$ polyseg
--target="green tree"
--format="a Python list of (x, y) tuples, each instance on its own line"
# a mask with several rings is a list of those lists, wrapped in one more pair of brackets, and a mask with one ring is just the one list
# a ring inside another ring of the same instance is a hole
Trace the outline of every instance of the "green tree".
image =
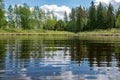
[(76, 11), (73, 7), (71, 11), (69, 18), (70, 16), (70, 21), (76, 21)]
[(65, 26), (65, 30), (67, 30), (69, 20), (66, 10), (64, 13), (64, 18)]
[(5, 22), (6, 22), (5, 17), (4, 5), (4, 1), (2, 0), (0, 0), (0, 28), (4, 28)]
[(68, 16), (66, 11), (64, 14), (64, 20), (67, 24), (68, 20)]
[(116, 27), (120, 28), (120, 14), (119, 14), (116, 21)]
[(89, 9), (88, 20), (88, 25), (90, 30), (94, 30), (96, 27), (96, 19), (97, 21), (96, 14), (96, 9), (93, 1), (92, 0), (91, 5)]
[(65, 29), (65, 22), (61, 20), (58, 20), (55, 26), (55, 29), (54, 30), (64, 31)]
[(104, 11), (103, 13), (104, 9), (102, 4), (101, 1), (97, 7), (97, 29), (104, 29)]
[(115, 21), (114, 10), (112, 4), (109, 4), (107, 12), (107, 28), (114, 28), (115, 26)]
[(55, 25), (57, 21), (55, 20), (57, 19), (47, 19), (44, 26), (44, 29), (49, 30), (54, 30)]
[(55, 15), (54, 16), (53, 12), (47, 11), (47, 13), (45, 13), (44, 20), (44, 29), (49, 30), (54, 30), (54, 28), (56, 24), (57, 21)]
[(120, 5), (116, 13), (116, 19), (120, 13)]
[(75, 32), (75, 30), (76, 22), (74, 21), (69, 21), (66, 27), (67, 32), (68, 31)]
[(19, 7), (21, 6), (15, 5), (14, 8), (14, 16), (15, 28), (23, 28), (21, 26), (20, 13), (20, 8)]
[(68, 23), (67, 30), (70, 31), (75, 32), (76, 22), (76, 11), (73, 7), (69, 16), (70, 20)]
[(76, 19), (77, 17), (76, 22), (76, 28), (75, 32), (78, 32), (83, 30), (84, 24), (84, 11), (82, 7), (80, 5), (76, 10)]
[(34, 8), (33, 15), (34, 13), (35, 25), (36, 28), (41, 28), (42, 30), (43, 26), (43, 22), (42, 21), (44, 13), (43, 12), (38, 6), (35, 6)]
[(8, 24), (9, 28), (15, 28), (15, 17), (14, 8), (11, 4), (8, 9)]
[(23, 4), (25, 5), (19, 7), (19, 14), (21, 22), (21, 27), (24, 29), (32, 29), (33, 25), (31, 28), (30, 23), (30, 18), (31, 12), (29, 6), (27, 4)]

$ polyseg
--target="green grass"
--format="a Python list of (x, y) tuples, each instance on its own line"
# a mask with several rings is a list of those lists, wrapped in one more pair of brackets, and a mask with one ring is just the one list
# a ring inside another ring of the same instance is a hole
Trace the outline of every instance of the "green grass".
[(52, 39), (68, 39), (74, 36), (75, 34), (75, 33), (64, 31), (56, 31), (46, 30), (36, 29), (30, 30), (16, 29), (0, 29), (0, 38), (4, 38), (3, 37), (10, 39), (8, 38), (17, 38), (15, 39), (20, 38), (25, 38), (30, 39), (31, 38), (38, 39), (39, 37), (45, 39), (43, 38)]
[(116, 29), (112, 28), (114, 29), (103, 30), (99, 30), (89, 31), (76, 33), (65, 31), (54, 31), (50, 30), (36, 29), (28, 30), (18, 29), (12, 28), (14, 29), (0, 29), (0, 34), (16, 34), (21, 35), (19, 34), (26, 35), (24, 34), (35, 35), (33, 34), (40, 35), (49, 35), (47, 36), (51, 35), (55, 36), (59, 35), (63, 36), (63, 35), (67, 36), (65, 35), (74, 36), (120, 36), (120, 29)]
[(92, 31), (80, 32), (77, 34), (80, 36), (120, 36), (120, 29), (119, 29), (111, 28), (113, 29), (101, 30), (96, 30)]
[(74, 33), (66, 31), (54, 31), (48, 30), (36, 29), (28, 30), (18, 29), (12, 28), (14, 29), (0, 29), (0, 34), (10, 34), (11, 33), (16, 34), (14, 33), (19, 34), (55, 34), (53, 35), (58, 34), (62, 34), (60, 35), (65, 34), (69, 34), (73, 35)]
[(46, 30), (38, 29), (28, 30), (18, 29), (12, 28), (10, 29), (0, 29), (0, 33), (41, 33), (39, 32), (44, 33), (45, 31)]

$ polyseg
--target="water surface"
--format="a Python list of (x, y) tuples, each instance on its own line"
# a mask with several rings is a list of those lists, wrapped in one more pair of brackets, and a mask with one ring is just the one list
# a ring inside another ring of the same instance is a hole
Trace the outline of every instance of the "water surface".
[(0, 80), (119, 80), (120, 78), (120, 41), (109, 41), (89, 40), (81, 39), (76, 37), (66, 38), (53, 38), (39, 37), (35, 38), (29, 37), (4, 37), (6, 38), (0, 37)]

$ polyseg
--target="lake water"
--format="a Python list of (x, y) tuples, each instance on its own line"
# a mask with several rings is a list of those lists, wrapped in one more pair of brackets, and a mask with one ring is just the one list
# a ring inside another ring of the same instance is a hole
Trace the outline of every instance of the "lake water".
[(28, 36), (29, 37), (0, 37), (0, 80), (119, 80), (120, 78), (120, 41), (105, 41), (82, 39), (76, 37), (68, 38), (64, 37), (59, 38), (55, 38), (37, 37), (33, 38)]

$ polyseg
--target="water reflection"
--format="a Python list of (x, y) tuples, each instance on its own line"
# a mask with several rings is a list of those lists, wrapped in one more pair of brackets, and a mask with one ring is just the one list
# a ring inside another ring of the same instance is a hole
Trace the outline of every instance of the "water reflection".
[(120, 46), (119, 42), (97, 42), (90, 40), (81, 40), (77, 38), (63, 39), (46, 39), (38, 38), (40, 39), (35, 39), (29, 38), (31, 39), (0, 39), (0, 80), (49, 80), (67, 80), (65, 79), (72, 80), (76, 80), (85, 79), (92, 80), (118, 80), (120, 77), (119, 78), (120, 72)]

